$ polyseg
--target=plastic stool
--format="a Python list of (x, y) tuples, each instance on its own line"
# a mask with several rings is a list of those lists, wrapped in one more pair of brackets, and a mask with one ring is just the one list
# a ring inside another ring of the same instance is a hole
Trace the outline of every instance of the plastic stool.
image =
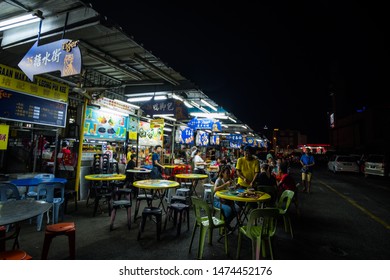
[(6, 251), (0, 252), (0, 260), (31, 260), (32, 258), (32, 257), (22, 250), (9, 250), (11, 251)]
[(207, 203), (211, 203), (211, 189), (204, 189), (204, 194), (203, 198)]
[(64, 235), (68, 236), (69, 250), (69, 258), (74, 260), (75, 258), (75, 233), (76, 231), (74, 222), (69, 222), (65, 223), (61, 223), (49, 225), (46, 226), (44, 242), (42, 252), (41, 258), (42, 260), (46, 260), (48, 255), (49, 248), (51, 244), (53, 238), (58, 237), (56, 236)]
[(147, 217), (150, 216), (155, 216), (156, 220), (157, 236), (157, 240), (160, 240), (161, 227), (162, 217), (162, 209), (157, 207), (145, 207), (142, 213), (142, 220), (140, 224), (137, 238), (138, 241), (141, 237), (141, 232), (143, 232), (145, 227)]
[(174, 225), (177, 225), (177, 236), (181, 235), (180, 234), (181, 228), (181, 224), (183, 220), (183, 212), (186, 212), (187, 225), (187, 229), (188, 231), (190, 227), (189, 222), (189, 205), (188, 205), (181, 203), (173, 203), (167, 207), (167, 213), (164, 225), (164, 231), (166, 228), (167, 222), (170, 217), (172, 217), (172, 211), (173, 213), (173, 221)]

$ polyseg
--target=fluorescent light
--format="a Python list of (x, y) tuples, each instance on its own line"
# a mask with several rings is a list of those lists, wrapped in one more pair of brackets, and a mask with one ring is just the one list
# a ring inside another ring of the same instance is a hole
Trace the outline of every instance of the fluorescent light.
[(167, 96), (165, 95), (159, 96), (161, 95), (157, 96), (154, 96), (154, 100), (166, 100), (167, 98)]
[(19, 16), (8, 19), (1, 21), (0, 22), (0, 31), (2, 31), (16, 27), (28, 24), (39, 21), (43, 18), (42, 16), (42, 12), (38, 10), (37, 11), (32, 13), (23, 15), (24, 16)]
[(105, 112), (111, 114), (119, 115), (123, 116), (127, 116), (130, 114), (126, 113), (122, 112), (123, 111), (109, 109), (107, 108), (101, 107), (100, 110), (101, 112)]
[(237, 123), (237, 121), (229, 116), (228, 119), (235, 123)]
[(217, 108), (214, 106), (210, 104), (210, 103), (203, 99), (201, 99), (201, 102), (205, 104), (205, 105), (209, 107), (215, 111), (217, 111)]
[(126, 102), (118, 99), (114, 99), (114, 101), (120, 104), (123, 104), (124, 106), (128, 106), (132, 107), (136, 109), (139, 109), (140, 107), (140, 106)]
[(240, 126), (245, 129), (246, 129), (248, 128), (244, 125)]
[(200, 106), (201, 107), (197, 108), (205, 113), (210, 113), (208, 110)]
[(179, 96), (175, 94), (172, 94), (172, 98), (182, 101), (184, 101), (182, 100), (184, 99)]
[(229, 126), (224, 124), (220, 125), (225, 128), (228, 128)]
[(125, 95), (131, 98), (132, 97), (143, 97), (147, 96), (152, 97), (156, 95), (156, 96), (159, 95), (165, 95), (169, 93), (165, 91), (160, 91), (162, 92), (152, 92), (136, 93), (127, 94)]
[(172, 131), (172, 129), (164, 126), (163, 130), (166, 131)]
[(176, 118), (171, 117), (164, 114), (154, 114), (153, 117), (160, 117), (168, 120), (175, 121), (176, 121)]
[(150, 101), (152, 98), (152, 96), (148, 97), (141, 97), (129, 98), (128, 97), (127, 102), (141, 102)]
[(189, 103), (187, 101), (183, 101), (184, 105), (189, 108), (193, 108), (193, 106)]
[(226, 113), (211, 113), (195, 112), (191, 112), (190, 114), (191, 116), (200, 117), (210, 118), (219, 119), (226, 119), (229, 117), (224, 114)]

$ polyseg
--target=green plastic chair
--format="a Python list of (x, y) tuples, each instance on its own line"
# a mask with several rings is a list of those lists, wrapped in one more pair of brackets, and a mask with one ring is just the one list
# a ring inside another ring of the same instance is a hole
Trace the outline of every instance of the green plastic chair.
[[(215, 229), (224, 228), (226, 233), (226, 226), (225, 221), (216, 217), (212, 215), (212, 210), (207, 202), (200, 198), (193, 196), (191, 198), (192, 203), (195, 213), (195, 222), (189, 248), (189, 252), (190, 254), (195, 234), (198, 227), (200, 228), (199, 239), (197, 259), (202, 259), (206, 234), (208, 232), (208, 242), (211, 246), (212, 244), (213, 230)], [(228, 256), (228, 238), (225, 233), (225, 252)]]
[(279, 213), (283, 218), (285, 232), (288, 232), (288, 226), (290, 233), (292, 239), (293, 237), (293, 232), (292, 227), (291, 220), (288, 213), (288, 210), (294, 197), (294, 191), (289, 190), (285, 190), (281, 195), (277, 204), (277, 208), (279, 209)]
[(244, 235), (251, 239), (252, 245), (252, 259), (260, 260), (260, 250), (262, 250), (262, 255), (264, 258), (266, 257), (265, 246), (267, 240), (271, 259), (273, 259), (273, 252), (272, 248), (271, 239), (275, 234), (276, 230), (277, 219), (279, 215), (279, 209), (275, 208), (258, 208), (252, 210), (249, 214), (248, 222), (246, 225), (239, 227), (238, 241), (237, 254), (236, 258), (239, 259), (241, 248), (242, 236)]

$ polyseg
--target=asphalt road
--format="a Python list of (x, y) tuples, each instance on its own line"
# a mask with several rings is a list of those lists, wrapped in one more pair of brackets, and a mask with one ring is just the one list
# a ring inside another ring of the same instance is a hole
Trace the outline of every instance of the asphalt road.
[[(299, 193), (300, 215), (298, 215), (293, 204), (290, 209), (294, 238), (284, 231), (282, 220), (279, 224), (273, 247), (275, 259), (284, 260), (390, 260), (390, 178), (366, 178), (358, 174), (334, 174), (317, 165), (314, 175), (311, 194)], [(196, 235), (192, 251), (188, 254), (188, 249), (192, 231), (193, 219), (192, 210), (190, 220), (191, 227), (189, 232), (184, 224), (180, 236), (176, 237), (176, 231), (171, 222), (161, 236), (161, 242), (155, 239), (155, 223), (148, 221), (142, 239), (138, 241), (137, 237), (139, 220), (133, 224), (131, 229), (127, 230), (125, 211), (118, 211), (114, 231), (109, 232), (109, 218), (106, 211), (92, 218), (92, 207), (86, 207), (85, 201), (80, 201), (78, 211), (74, 211), (73, 205), (69, 205), (70, 212), (65, 216), (65, 221), (75, 221), (77, 230), (76, 237), (76, 258), (82, 260), (196, 260), (198, 236)], [(20, 236), (20, 246), (36, 259), (39, 259), (45, 233), (36, 231), (34, 223), (24, 222)], [(218, 232), (215, 232), (213, 246), (205, 245), (204, 260), (213, 260), (234, 259), (237, 246), (237, 231), (229, 236), (229, 256), (224, 255), (223, 242), (218, 242)], [(63, 260), (68, 257), (67, 240), (64, 236), (54, 239), (49, 252), (49, 259)], [(250, 242), (244, 239), (241, 255), (241, 259), (251, 259)], [(292, 175), (300, 182), (299, 168), (292, 168)]]

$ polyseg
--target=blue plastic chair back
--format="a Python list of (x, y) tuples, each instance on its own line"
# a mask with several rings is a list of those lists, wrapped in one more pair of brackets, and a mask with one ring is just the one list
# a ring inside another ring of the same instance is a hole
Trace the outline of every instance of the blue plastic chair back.
[(19, 200), (21, 199), (20, 194), (18, 190), (17, 186), (11, 183), (0, 183), (0, 201), (5, 201), (13, 199), (15, 200)]
[(41, 179), (50, 179), (55, 177), (54, 174), (48, 173), (41, 173), (43, 174), (39, 174), (35, 176), (34, 177), (34, 178)]
[[(52, 212), (53, 210), (52, 218), (52, 222), (53, 224), (58, 223), (59, 209), (63, 202), (64, 202), (65, 184), (56, 182), (57, 183), (47, 182), (43, 182), (38, 185), (37, 190), (37, 200), (43, 200), (49, 203), (52, 203)], [(40, 229), (42, 223), (42, 219), (43, 215), (39, 217), (38, 224), (38, 228)]]

